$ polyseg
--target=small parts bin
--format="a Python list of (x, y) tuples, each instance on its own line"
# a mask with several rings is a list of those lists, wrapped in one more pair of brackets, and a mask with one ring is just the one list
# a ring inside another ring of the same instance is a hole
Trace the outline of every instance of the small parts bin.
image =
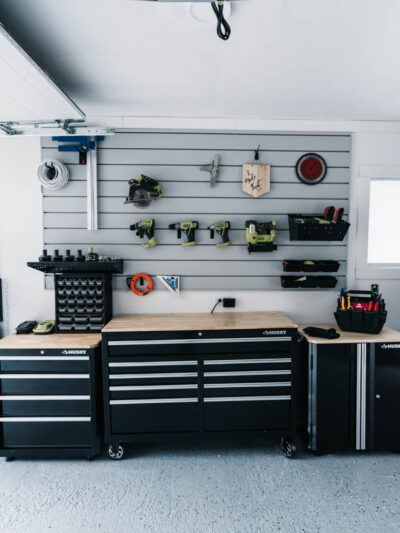
[(283, 288), (334, 288), (337, 283), (337, 278), (332, 276), (281, 276), (281, 284)]
[(339, 261), (328, 260), (283, 260), (282, 262), (284, 272), (338, 272), (340, 265)]
[(288, 214), (289, 222), (290, 240), (303, 241), (342, 241), (347, 233), (350, 226), (350, 223), (341, 219), (337, 222), (326, 220), (324, 220), (323, 215), (319, 216), (296, 214)]

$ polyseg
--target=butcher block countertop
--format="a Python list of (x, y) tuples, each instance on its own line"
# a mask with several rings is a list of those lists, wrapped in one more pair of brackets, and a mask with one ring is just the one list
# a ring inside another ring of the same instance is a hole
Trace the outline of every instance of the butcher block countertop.
[(284, 329), (297, 328), (297, 324), (290, 320), (287, 316), (280, 312), (252, 312), (246, 313), (240, 312), (230, 313), (195, 313), (173, 314), (147, 314), (125, 315), (119, 316), (111, 320), (102, 330), (104, 333), (119, 332), (168, 331), (218, 330), (264, 329)]
[(75, 349), (88, 349), (95, 348), (101, 343), (101, 334), (96, 333), (80, 334), (75, 334), (55, 333), (47, 335), (24, 334), (18, 335), (14, 334), (6, 337), (0, 340), (0, 349), (62, 349), (66, 348)]
[[(301, 325), (299, 331), (310, 343), (317, 344), (331, 344), (366, 343), (400, 343), (400, 332), (384, 327), (380, 334), (369, 334), (343, 331), (338, 328), (337, 324), (308, 324), (306, 325)], [(310, 336), (304, 333), (303, 329), (310, 326), (324, 328), (324, 329), (335, 328), (340, 335), (340, 337), (332, 340)]]

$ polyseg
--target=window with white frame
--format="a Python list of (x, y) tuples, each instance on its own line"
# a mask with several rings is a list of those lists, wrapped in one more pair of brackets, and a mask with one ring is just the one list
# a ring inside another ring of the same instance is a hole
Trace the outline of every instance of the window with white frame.
[(381, 267), (400, 267), (400, 179), (370, 179), (370, 185), (369, 206), (368, 229), (368, 240), (367, 261), (368, 265), (375, 265)]

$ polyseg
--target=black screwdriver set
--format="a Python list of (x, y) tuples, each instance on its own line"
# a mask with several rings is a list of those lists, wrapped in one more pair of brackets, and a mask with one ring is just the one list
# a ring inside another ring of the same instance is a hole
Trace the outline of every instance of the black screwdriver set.
[(27, 262), (28, 266), (35, 269), (48, 274), (54, 274), (56, 325), (55, 332), (99, 332), (112, 317), (112, 273), (123, 273), (123, 260), (107, 257), (101, 257), (89, 247), (89, 252), (84, 256), (82, 250), (78, 250), (75, 256), (71, 254), (71, 250), (66, 250), (64, 255), (60, 255), (59, 250), (55, 250), (52, 256), (48, 255), (47, 250), (43, 251), (37, 262)]

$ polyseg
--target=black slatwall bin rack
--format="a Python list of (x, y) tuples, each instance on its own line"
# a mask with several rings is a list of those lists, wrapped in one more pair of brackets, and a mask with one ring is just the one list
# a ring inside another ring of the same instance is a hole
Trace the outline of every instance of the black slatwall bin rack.
[(112, 273), (96, 272), (87, 273), (79, 272), (76, 273), (58, 273), (54, 274), (55, 297), (56, 309), (56, 331), (62, 333), (80, 333), (99, 332), (112, 317)]
[(286, 272), (337, 272), (340, 267), (339, 261), (329, 260), (308, 260), (312, 262), (312, 264), (307, 264), (306, 262), (307, 260), (291, 260), (287, 259), (282, 261), (283, 269)]
[(281, 284), (283, 288), (315, 288), (324, 289), (335, 288), (337, 284), (337, 278), (333, 276), (281, 276)]
[(338, 222), (333, 222), (321, 223), (314, 219), (319, 218), (323, 219), (323, 215), (314, 215), (288, 214), (289, 222), (290, 241), (342, 241), (346, 235), (351, 224), (343, 219)]

